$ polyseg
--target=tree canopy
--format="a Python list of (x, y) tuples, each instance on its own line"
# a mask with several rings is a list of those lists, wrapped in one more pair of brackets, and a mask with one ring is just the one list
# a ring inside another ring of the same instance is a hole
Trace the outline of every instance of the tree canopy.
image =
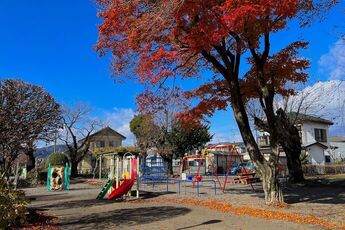
[(167, 132), (167, 136), (166, 138), (168, 142), (172, 147), (173, 152), (175, 157), (179, 157), (183, 156), (187, 151), (199, 149), (200, 147), (204, 147), (206, 143), (210, 142), (213, 136), (209, 132), (209, 127), (204, 125), (190, 125), (188, 126), (179, 122), (177, 122), (173, 125), (171, 130)]
[(41, 87), (32, 85), (19, 80), (5, 79), (0, 80), (0, 166), (1, 178), (7, 173), (9, 168), (18, 155), (22, 153), (26, 154), (38, 140), (44, 140), (49, 141), (53, 139), (57, 131), (62, 127), (60, 106), (56, 102), (54, 98)]
[(49, 164), (51, 164), (51, 166), (65, 166), (65, 164), (69, 162), (68, 158), (64, 153), (58, 152), (54, 152), (50, 154), (45, 161), (45, 168), (48, 168)]
[[(201, 0), (191, 1), (179, 0), (139, 1), (113, 0), (98, 0), (100, 11), (99, 16), (103, 21), (99, 28), (99, 38), (96, 49), (102, 56), (111, 51), (114, 75), (126, 76), (144, 83), (158, 86), (164, 84), (167, 78), (182, 76), (186, 78), (195, 77), (204, 70), (212, 70), (215, 74), (206, 82), (200, 81), (200, 87), (187, 93), (186, 98), (199, 98), (199, 103), (179, 116), (188, 123), (211, 115), (217, 110), (231, 106), (242, 137), (247, 147), (250, 156), (263, 176), (263, 186), (267, 203), (283, 201), (281, 189), (277, 180), (277, 172), (279, 133), (283, 126), (279, 117), (285, 117), (275, 113), (273, 103), (275, 94), (289, 95), (294, 93), (287, 82), (304, 82), (307, 77), (305, 70), (309, 67), (309, 62), (298, 55), (298, 50), (306, 47), (307, 43), (300, 41), (295, 41), (277, 53), (271, 54), (271, 35), (285, 28), (290, 19), (307, 19), (323, 6), (326, 1), (325, 9), (336, 1), (288, 0), (266, 0), (244, 1), (230, 0), (208, 1)], [(246, 108), (246, 103), (251, 97), (259, 100), (265, 114), (270, 134), (270, 146), (272, 152), (268, 161), (260, 151), (251, 129)], [(253, 67), (245, 74), (241, 76), (240, 71), (243, 54), (247, 54), (251, 57), (247, 61)]]

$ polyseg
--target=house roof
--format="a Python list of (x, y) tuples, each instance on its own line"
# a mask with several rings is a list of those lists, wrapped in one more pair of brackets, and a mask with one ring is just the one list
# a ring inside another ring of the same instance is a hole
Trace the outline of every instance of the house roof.
[(329, 120), (321, 118), (321, 117), (309, 115), (295, 112), (289, 112), (291, 113), (287, 113), (287, 115), (289, 118), (289, 119), (294, 121), (296, 120), (298, 122), (309, 121), (317, 123), (321, 123), (331, 125), (333, 125), (333, 122)]
[(317, 145), (321, 147), (322, 148), (326, 149), (329, 147), (319, 142), (314, 142), (312, 143), (307, 143), (302, 146), (306, 148), (314, 145)]
[(244, 144), (243, 142), (221, 142), (217, 143), (211, 143), (206, 146), (206, 148), (209, 147), (211, 148), (214, 147), (218, 146), (217, 147), (221, 146), (225, 147), (235, 145), (236, 147), (240, 147), (245, 145)]
[(115, 135), (120, 136), (123, 140), (127, 138), (126, 137), (116, 131), (108, 126), (90, 135), (89, 138), (91, 138), (95, 136), (104, 134), (105, 135)]
[(335, 136), (333, 136), (329, 138), (329, 141), (332, 142), (345, 142), (345, 137)]

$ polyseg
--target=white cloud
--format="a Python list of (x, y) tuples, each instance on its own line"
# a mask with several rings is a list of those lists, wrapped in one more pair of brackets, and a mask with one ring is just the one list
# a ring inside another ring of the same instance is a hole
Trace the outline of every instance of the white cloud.
[(330, 80), (332, 81), (319, 82), (302, 90), (296, 95), (289, 99), (291, 110), (296, 111), (300, 104), (302, 99), (302, 104), (300, 112), (317, 116), (333, 121), (334, 125), (330, 126), (330, 134), (333, 136), (345, 136), (345, 82), (338, 80)]
[(236, 133), (231, 133), (231, 134), (219, 132), (212, 132), (212, 131), (210, 132), (215, 134), (210, 142), (210, 143), (214, 143), (229, 142), (241, 142), (243, 141), (241, 136), (238, 130)]
[(131, 132), (129, 126), (129, 124), (131, 120), (134, 116), (136, 114), (134, 110), (130, 108), (115, 108), (111, 111), (105, 112), (103, 120), (105, 121), (105, 123), (114, 129), (118, 132), (126, 137), (126, 139), (123, 143), (124, 146), (133, 145), (135, 141), (135, 137), (134, 136)]
[(339, 40), (331, 47), (328, 53), (321, 56), (318, 62), (319, 67), (321, 72), (328, 75), (329, 80), (345, 80), (345, 42), (341, 40)]

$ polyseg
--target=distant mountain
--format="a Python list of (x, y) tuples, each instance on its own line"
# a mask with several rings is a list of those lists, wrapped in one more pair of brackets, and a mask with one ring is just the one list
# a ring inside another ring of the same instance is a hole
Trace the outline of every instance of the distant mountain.
[[(54, 145), (50, 146), (49, 146), (36, 149), (34, 153), (34, 156), (38, 158), (45, 158), (49, 155), (54, 152)], [(65, 152), (67, 150), (67, 146), (65, 145), (56, 145), (55, 150), (57, 152)]]

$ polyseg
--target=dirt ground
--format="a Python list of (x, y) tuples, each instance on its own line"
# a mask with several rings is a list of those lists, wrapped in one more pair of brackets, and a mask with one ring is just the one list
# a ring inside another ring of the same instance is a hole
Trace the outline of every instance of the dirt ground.
[(58, 217), (58, 226), (64, 229), (190, 229), (321, 229), (314, 226), (275, 220), (269, 220), (220, 212), (196, 206), (161, 202), (159, 198), (166, 197), (197, 197), (202, 200), (211, 199), (237, 206), (260, 208), (270, 210), (276, 210), (314, 216), (338, 224), (345, 222), (345, 186), (338, 182), (336, 187), (332, 184), (319, 184), (315, 181), (309, 185), (298, 185), (284, 188), (286, 201), (290, 204), (287, 209), (268, 207), (264, 203), (260, 184), (254, 185), (254, 192), (249, 185), (229, 185), (224, 195), (219, 187), (215, 196), (212, 184), (204, 183), (200, 188), (198, 197), (196, 188), (192, 188), (192, 184), (180, 184), (180, 194), (178, 194), (178, 184), (168, 184), (168, 194), (166, 184), (155, 184), (154, 188), (150, 185), (143, 187), (148, 192), (142, 192), (141, 199), (155, 202), (135, 202), (133, 198), (128, 201), (96, 200), (95, 198), (100, 190), (100, 186), (90, 185), (82, 181), (72, 183), (70, 191), (47, 192), (45, 187), (29, 188), (25, 189), (27, 196), (31, 201), (30, 207), (49, 213)]

